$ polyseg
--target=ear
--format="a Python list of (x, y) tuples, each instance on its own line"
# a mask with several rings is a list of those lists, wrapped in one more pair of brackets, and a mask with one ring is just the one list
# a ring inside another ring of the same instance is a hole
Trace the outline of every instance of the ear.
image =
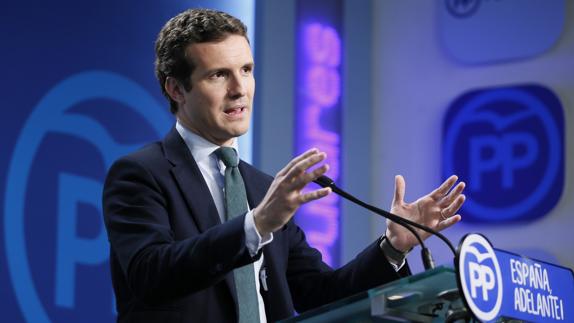
[(164, 86), (165, 91), (169, 95), (172, 100), (181, 104), (184, 103), (185, 99), (184, 95), (185, 91), (185, 90), (183, 86), (179, 81), (172, 77), (167, 77)]

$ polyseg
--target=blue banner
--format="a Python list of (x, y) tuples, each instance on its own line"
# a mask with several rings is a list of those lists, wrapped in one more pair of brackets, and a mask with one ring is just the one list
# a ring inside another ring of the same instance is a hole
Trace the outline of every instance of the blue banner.
[(574, 322), (574, 274), (571, 269), (524, 257), (511, 253), (493, 248), (485, 237), (477, 234), (471, 234), (464, 237), (459, 249), (456, 262), (457, 266), (459, 287), (466, 303), (471, 312), (481, 321), (492, 322), (500, 318), (522, 320), (532, 322)]

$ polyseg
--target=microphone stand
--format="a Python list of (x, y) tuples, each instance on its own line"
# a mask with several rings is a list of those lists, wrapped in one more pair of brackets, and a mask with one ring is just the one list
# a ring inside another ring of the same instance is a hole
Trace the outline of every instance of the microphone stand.
[(422, 248), (421, 255), (425, 270), (434, 268), (434, 262), (429, 249), (424, 244), (420, 236), (412, 227), (413, 226), (427, 232), (437, 236), (447, 244), (455, 256), (456, 254), (455, 249), (451, 242), (442, 234), (428, 227), (409, 220), (396, 215), (366, 203), (362, 201), (338, 187), (333, 180), (324, 175), (316, 179), (314, 182), (322, 187), (327, 187), (331, 188), (333, 192), (350, 201), (369, 210), (402, 226), (409, 230), (417, 239)]

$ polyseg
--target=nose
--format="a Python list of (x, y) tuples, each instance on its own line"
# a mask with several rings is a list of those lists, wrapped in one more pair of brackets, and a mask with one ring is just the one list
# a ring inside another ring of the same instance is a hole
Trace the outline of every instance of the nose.
[(228, 94), (231, 98), (239, 98), (245, 96), (247, 92), (248, 82), (249, 82), (248, 78), (250, 77), (243, 75), (234, 73), (232, 77), (230, 77), (227, 90)]

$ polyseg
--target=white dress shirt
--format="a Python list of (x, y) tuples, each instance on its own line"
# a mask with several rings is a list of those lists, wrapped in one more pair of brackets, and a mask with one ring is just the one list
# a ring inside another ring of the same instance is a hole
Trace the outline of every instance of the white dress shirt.
[[(208, 187), (218, 212), (221, 222), (225, 222), (225, 216), (224, 179), (226, 166), (214, 153), (220, 146), (212, 143), (184, 127), (178, 120), (176, 124), (176, 129), (185, 142), (198, 166)], [(244, 226), (246, 238), (246, 246), (252, 256), (256, 255), (263, 246), (269, 243), (274, 239), (272, 233), (261, 238), (254, 224), (253, 212), (249, 210), (245, 218)], [(254, 264), (254, 273), (257, 290), (260, 291), (260, 272), (263, 262), (263, 255)], [(260, 293), (258, 292), (259, 314), (261, 323), (267, 323), (264, 303)], [(233, 140), (232, 147), (238, 152), (237, 140)]]

